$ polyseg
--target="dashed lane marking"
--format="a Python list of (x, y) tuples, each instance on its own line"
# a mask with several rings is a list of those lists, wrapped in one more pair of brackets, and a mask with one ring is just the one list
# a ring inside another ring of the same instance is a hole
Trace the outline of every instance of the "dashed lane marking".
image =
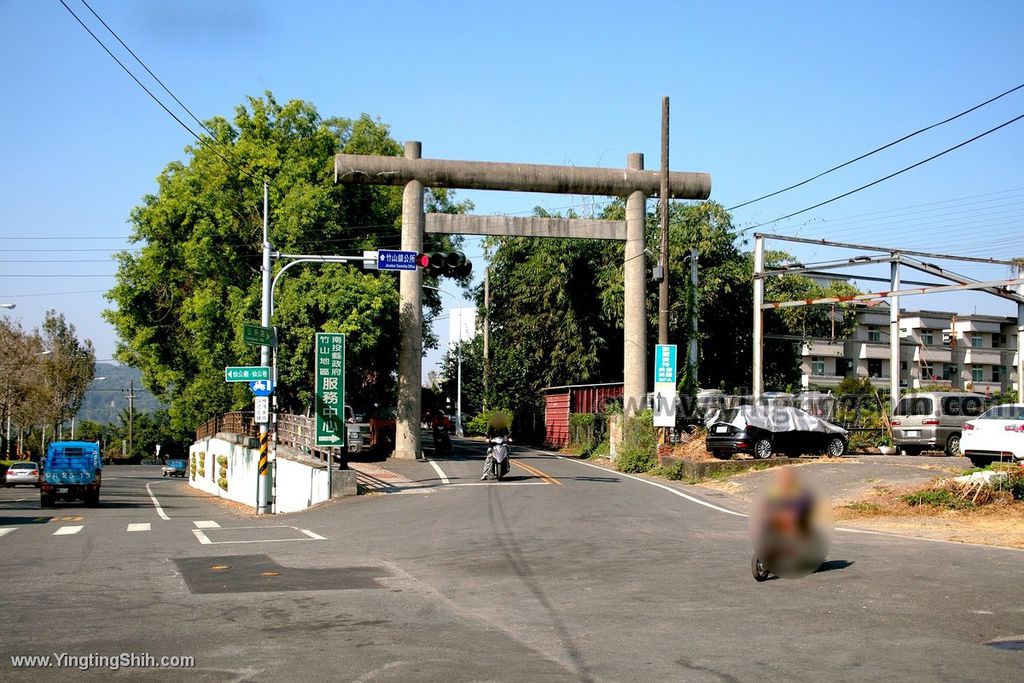
[(151, 523), (148, 522), (144, 523), (132, 523), (128, 524), (126, 531), (128, 532), (132, 532), (151, 531)]
[(197, 529), (205, 529), (220, 528), (219, 522), (208, 520), (198, 520), (193, 522)]
[(146, 485), (146, 488), (160, 518), (166, 521), (170, 520), (169, 516), (165, 513), (158, 500), (151, 490), (152, 482)]
[(0, 537), (2, 537), (16, 530), (16, 528), (0, 528)]
[(70, 526), (64, 526), (57, 529), (53, 534), (54, 536), (61, 535), (73, 535), (79, 533), (84, 527), (81, 525), (74, 525)]

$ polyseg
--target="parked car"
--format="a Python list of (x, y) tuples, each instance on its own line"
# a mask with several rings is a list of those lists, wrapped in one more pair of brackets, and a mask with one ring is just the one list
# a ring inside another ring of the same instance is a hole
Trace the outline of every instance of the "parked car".
[(892, 421), (894, 444), (910, 455), (916, 455), (925, 450), (943, 450), (948, 456), (961, 455), (961, 437), (964, 423), (970, 419), (981, 415), (986, 409), (986, 398), (977, 393), (933, 392), (924, 392), (905, 395), (898, 403)]
[(39, 468), (37, 463), (29, 461), (19, 461), (11, 464), (7, 470), (5, 480), (5, 486), (9, 488), (20, 485), (39, 486)]
[(975, 466), (983, 467), (996, 460), (1024, 461), (1024, 404), (1009, 404), (993, 407), (977, 418), (964, 423), (960, 445), (965, 456), (969, 458)]
[(806, 453), (822, 453), (836, 457), (843, 454), (847, 447), (847, 431), (839, 426), (812, 415), (801, 409), (784, 406), (763, 405), (755, 406), (745, 405), (719, 411), (709, 419), (706, 449), (717, 457), (726, 457), (738, 452), (750, 453), (757, 459), (769, 458), (773, 453), (782, 453), (794, 457)]
[(188, 462), (187, 460), (179, 459), (173, 459), (167, 461), (162, 468), (162, 476), (167, 477), (181, 477), (183, 478), (187, 476)]

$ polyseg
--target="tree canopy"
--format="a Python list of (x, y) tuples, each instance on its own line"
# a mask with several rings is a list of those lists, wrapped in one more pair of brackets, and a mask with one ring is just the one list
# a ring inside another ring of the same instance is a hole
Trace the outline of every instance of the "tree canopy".
[[(186, 160), (170, 162), (157, 178), (158, 189), (131, 212), (132, 241), (138, 248), (120, 253), (116, 284), (107, 296), (114, 306), (104, 314), (119, 333), (117, 359), (142, 371), (144, 384), (169, 407), (171, 424), (189, 430), (215, 414), (247, 406), (252, 398), (244, 385), (224, 383), (225, 366), (258, 364), (259, 348), (243, 343), (242, 325), (260, 322), (263, 181), (269, 182), (270, 242), (282, 253), (351, 254), (374, 248), (399, 247), (401, 188), (336, 184), (333, 175), (334, 153), (397, 155), (403, 150), (386, 125), (364, 114), (356, 119), (322, 118), (312, 104), (297, 99), (280, 105), (269, 92), (237, 107), (232, 121), (217, 116), (206, 123), (213, 135), (186, 149)], [(397, 349), (397, 281), (393, 274), (361, 271), (348, 265), (302, 265), (287, 271), (275, 293), (275, 323), (279, 329), (279, 403), (284, 410), (304, 411), (312, 392), (313, 334), (319, 331), (348, 333), (346, 395), (358, 406), (393, 403)], [(454, 203), (449, 192), (427, 191), (428, 210), (456, 212), (472, 205)], [(425, 295), (430, 311), (439, 310), (437, 296)]]

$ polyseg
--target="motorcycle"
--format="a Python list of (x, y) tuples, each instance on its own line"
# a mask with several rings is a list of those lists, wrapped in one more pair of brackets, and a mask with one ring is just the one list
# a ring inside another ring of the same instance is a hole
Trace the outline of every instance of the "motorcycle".
[(489, 452), (492, 457), (491, 472), (498, 481), (502, 480), (504, 476), (508, 474), (510, 469), (510, 463), (507, 443), (511, 440), (503, 435), (489, 438), (490, 447)]
[(432, 429), (432, 433), (434, 444), (434, 450), (436, 455), (441, 456), (446, 456), (452, 453), (452, 444), (448, 432), (443, 425), (435, 425)]

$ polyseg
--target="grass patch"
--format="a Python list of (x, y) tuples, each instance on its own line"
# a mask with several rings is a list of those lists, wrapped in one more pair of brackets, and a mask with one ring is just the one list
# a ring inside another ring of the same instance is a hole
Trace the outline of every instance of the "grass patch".
[(975, 507), (974, 503), (959, 496), (943, 488), (937, 488), (911, 492), (902, 496), (900, 500), (913, 507), (926, 505), (944, 509), (957, 510), (971, 509)]

